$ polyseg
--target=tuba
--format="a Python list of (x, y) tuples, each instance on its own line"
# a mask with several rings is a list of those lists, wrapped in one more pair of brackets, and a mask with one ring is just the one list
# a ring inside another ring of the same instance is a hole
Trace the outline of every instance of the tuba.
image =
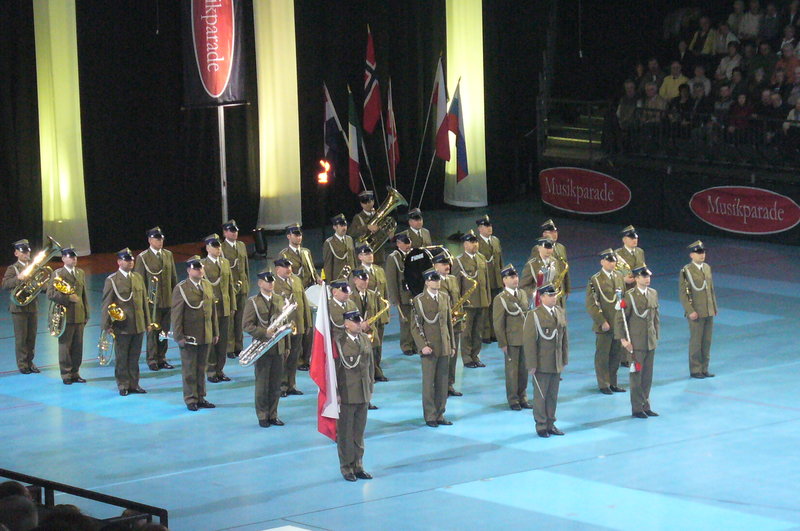
[(46, 265), (52, 257), (61, 252), (62, 248), (58, 242), (51, 237), (47, 236), (48, 242), (46, 246), (36, 255), (28, 266), (26, 266), (20, 274), (22, 280), (12, 294), (11, 301), (18, 306), (25, 306), (34, 301), (40, 292), (48, 283), (53, 273), (52, 268)]
[(296, 301), (291, 303), (287, 302), (281, 312), (267, 328), (267, 334), (273, 336), (266, 340), (258, 340), (254, 339), (249, 346), (242, 351), (239, 356), (239, 364), (245, 367), (250, 366), (285, 337), (290, 334), (296, 334), (296, 328), (293, 322), (285, 323), (297, 307)]
[[(65, 306), (57, 303), (55, 301), (51, 301), (48, 314), (48, 326), (49, 334), (54, 337), (59, 338), (63, 335), (66, 325), (66, 316), (67, 310)], [(65, 295), (71, 295), (75, 293), (75, 288), (57, 275), (52, 281), (54, 289)]]
[[(114, 356), (115, 334), (104, 329), (101, 332), (98, 344), (98, 361), (101, 366), (108, 366)], [(125, 320), (126, 316), (124, 310), (115, 303), (111, 303), (108, 307), (107, 311), (112, 322), (117, 322)]]
[(368, 222), (369, 225), (377, 225), (380, 229), (375, 233), (368, 233), (358, 238), (358, 245), (369, 245), (375, 253), (383, 246), (397, 227), (397, 221), (389, 216), (398, 206), (407, 206), (408, 204), (404, 197), (395, 189), (390, 186), (386, 186), (389, 193), (386, 199), (375, 212)]

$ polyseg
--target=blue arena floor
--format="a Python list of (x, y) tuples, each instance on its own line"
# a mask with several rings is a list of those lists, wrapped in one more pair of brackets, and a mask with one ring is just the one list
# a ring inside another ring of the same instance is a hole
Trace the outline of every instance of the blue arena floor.
[[(12, 324), (4, 301), (0, 310), (0, 425), (2, 429), (1, 467), (167, 508), (172, 530), (259, 530), (283, 527), (341, 530), (394, 529), (658, 529), (769, 530), (800, 529), (798, 494), (800, 431), (798, 332), (800, 325), (800, 248), (703, 236), (714, 271), (720, 311), (715, 327), (710, 380), (689, 380), (687, 356), (688, 330), (677, 296), (677, 273), (688, 260), (685, 248), (697, 236), (643, 229), (639, 233), (661, 300), (662, 336), (656, 355), (652, 405), (662, 416), (645, 420), (631, 418), (628, 394), (598, 394), (593, 369), (594, 339), (582, 301), (586, 279), (599, 268), (596, 252), (619, 243), (617, 226), (557, 218), (561, 241), (568, 246), (573, 292), (568, 302), (570, 362), (562, 378), (557, 423), (567, 436), (538, 439), (530, 411), (514, 412), (505, 403), (502, 356), (495, 343), (484, 348), (485, 369), (459, 369), (457, 386), (465, 396), (448, 400), (447, 416), (455, 425), (429, 429), (422, 420), (419, 358), (402, 356), (396, 319), (388, 326), (383, 366), (390, 382), (377, 384), (367, 428), (365, 467), (376, 479), (347, 484), (339, 474), (336, 446), (316, 431), (315, 387), (306, 373), (300, 373), (298, 387), (307, 394), (280, 400), (280, 415), (287, 426), (259, 429), (253, 406), (253, 371), (229, 362), (230, 383), (209, 384), (209, 398), (218, 409), (188, 412), (182, 403), (180, 370), (150, 372), (142, 362), (142, 384), (149, 394), (119, 397), (111, 368), (96, 363), (99, 300), (104, 274), (91, 277), (93, 319), (86, 331), (83, 374), (87, 385), (62, 386), (58, 372), (55, 340), (47, 336), (42, 308), (36, 360), (43, 374), (24, 376), (15, 371)], [(527, 202), (489, 208), (506, 260), (520, 267), (526, 259), (542, 218)], [(436, 239), (471, 227), (484, 212), (455, 213), (429, 212), (425, 221)], [(77, 503), (95, 516), (112, 516), (111, 509), (60, 496), (57, 503)], [(319, 256), (320, 236), (309, 231), (306, 244)], [(271, 255), (284, 246), (282, 236), (270, 239)], [(180, 359), (173, 346), (168, 357), (176, 366)], [(621, 369), (621, 385), (628, 388), (625, 369)], [(265, 262), (252, 264), (255, 273)]]

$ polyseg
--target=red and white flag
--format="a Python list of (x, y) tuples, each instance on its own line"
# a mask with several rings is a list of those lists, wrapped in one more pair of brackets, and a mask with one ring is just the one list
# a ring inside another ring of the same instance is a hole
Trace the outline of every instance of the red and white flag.
[(352, 193), (358, 194), (360, 189), (361, 183), (359, 152), (359, 147), (361, 143), (361, 136), (359, 133), (359, 124), (352, 93), (348, 85), (348, 139), (349, 161), (349, 186)]
[(389, 153), (389, 158), (390, 180), (396, 188), (396, 167), (399, 161), (399, 147), (396, 122), (393, 107), (391, 78), (389, 81), (388, 97), (387, 120), (387, 141)]
[(434, 88), (433, 93), (433, 103), (436, 107), (436, 156), (449, 162), (450, 156), (449, 125), (447, 103), (447, 97), (446, 88), (441, 57), (438, 62)]
[(337, 421), (339, 417), (339, 407), (336, 372), (334, 358), (338, 358), (335, 342), (332, 341), (328, 309), (327, 292), (327, 287), (324, 283), (320, 292), (315, 323), (310, 371), (310, 376), (319, 388), (317, 412), (318, 420), (318, 431), (336, 442), (337, 437)]
[(379, 83), (376, 74), (376, 62), (373, 39), (368, 25), (368, 35), (366, 53), (364, 82), (363, 128), (367, 133), (372, 134), (377, 123), (380, 118), (382, 107), (382, 103)]

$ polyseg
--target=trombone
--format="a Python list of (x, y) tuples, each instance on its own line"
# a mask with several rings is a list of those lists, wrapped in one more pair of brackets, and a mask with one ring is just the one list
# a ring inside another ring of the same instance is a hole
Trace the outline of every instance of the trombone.
[(151, 276), (148, 285), (148, 293), (147, 300), (150, 307), (149, 317), (150, 322), (147, 327), (151, 330), (157, 331), (161, 329), (161, 327), (157, 320), (158, 298), (159, 277), (155, 276)]

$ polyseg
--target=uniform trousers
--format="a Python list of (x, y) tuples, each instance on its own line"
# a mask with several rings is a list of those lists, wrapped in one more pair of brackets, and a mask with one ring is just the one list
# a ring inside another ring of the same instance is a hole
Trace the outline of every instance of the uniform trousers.
[(480, 353), (482, 346), (482, 336), (488, 311), (486, 307), (481, 308), (465, 307), (466, 317), (462, 336), (461, 347), (461, 355), (464, 363), (475, 362), (480, 362)]
[(283, 366), (283, 371), (281, 387), (283, 390), (287, 390), (296, 388), (296, 376), (298, 364), (298, 360), (302, 353), (303, 349), (303, 339), (304, 335), (289, 335), (290, 350)]
[(646, 411), (651, 409), (649, 397), (652, 382), (655, 350), (634, 350), (633, 354), (635, 361), (641, 364), (641, 371), (630, 372), (630, 396), (632, 409), (632, 413), (637, 413)]
[(595, 369), (598, 388), (602, 389), (617, 385), (617, 374), (620, 364), (622, 351), (621, 342), (614, 338), (614, 333), (612, 329), (607, 332), (596, 333)]
[(208, 356), (206, 372), (208, 377), (221, 377), (224, 373), (224, 369), (227, 359), (227, 348), (230, 316), (218, 316), (219, 339), (217, 343), (210, 346)]
[(357, 404), (341, 404), (339, 416), (337, 423), (337, 444), (340, 463), (340, 470), (343, 475), (363, 471), (362, 459), (364, 452), (364, 433), (367, 419), (368, 403), (361, 403)]
[(115, 377), (117, 384), (119, 390), (130, 389), (135, 389), (139, 387), (139, 379), (140, 375), (139, 364), (139, 360), (144, 337), (144, 333), (134, 334), (123, 334), (117, 333), (115, 340)]
[(536, 424), (536, 430), (541, 431), (550, 430), (554, 428), (556, 410), (560, 380), (560, 373), (553, 373), (537, 372), (533, 374), (534, 398), (533, 413)]
[(426, 422), (443, 420), (446, 407), (448, 384), (449, 360), (451, 356), (436, 356), (432, 354), (430, 355), (421, 355), (422, 375), (422, 401), (424, 416)]
[(33, 364), (37, 326), (38, 313), (34, 312), (21, 312), (19, 313), (11, 313), (12, 317), (15, 337), (16, 358), (18, 369), (29, 369)]
[(701, 317), (694, 321), (688, 320), (690, 332), (689, 353), (689, 357), (690, 373), (694, 374), (699, 373), (707, 373), (709, 370), (710, 352), (713, 328), (713, 316)]
[(61, 376), (63, 380), (71, 379), (78, 376), (82, 361), (83, 349), (83, 336), (85, 323), (77, 323), (75, 324), (66, 324), (63, 334), (58, 339), (59, 364)]
[[(156, 313), (156, 321), (160, 326), (160, 330), (153, 330), (146, 332), (147, 360), (147, 365), (158, 364), (166, 361), (166, 354), (168, 347), (168, 341), (158, 339), (162, 331), (166, 334), (170, 329), (170, 321), (171, 309), (167, 307), (165, 308), (157, 308)], [(146, 319), (149, 325), (150, 318), (149, 307)]]
[(259, 420), (272, 420), (277, 419), (277, 413), (281, 390), (281, 379), (284, 365), (283, 356), (271, 350), (271, 351), (261, 356), (255, 363), (255, 407), (257, 416)]
[(206, 365), (211, 344), (193, 345), (185, 344), (180, 350), (184, 402), (188, 405), (195, 404), (204, 399), (206, 395), (206, 386), (205, 375)]
[(515, 346), (509, 345), (507, 348), (508, 353), (504, 356), (505, 366), (505, 383), (508, 402), (510, 406), (527, 404), (527, 397), (526, 393), (528, 372), (526, 368), (525, 359), (522, 346)]

